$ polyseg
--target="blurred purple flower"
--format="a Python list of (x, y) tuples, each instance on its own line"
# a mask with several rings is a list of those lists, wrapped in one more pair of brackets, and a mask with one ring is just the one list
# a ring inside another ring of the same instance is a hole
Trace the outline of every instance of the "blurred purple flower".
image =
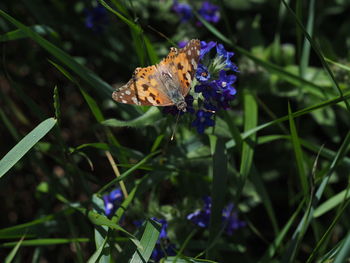
[(178, 42), (179, 49), (180, 48), (181, 48), (185, 47), (188, 42), (189, 41), (182, 41)]
[(166, 220), (164, 219), (160, 219), (153, 217), (151, 219), (161, 224), (161, 229), (159, 237), (157, 243), (159, 243), (160, 239), (165, 239), (169, 238), (167, 236), (167, 230), (168, 224)]
[(193, 14), (192, 15), (192, 10), (191, 6), (185, 3), (179, 3), (178, 0), (174, 0), (172, 8), (172, 10), (180, 16), (180, 21), (182, 22), (186, 22), (190, 20), (192, 18)]
[(123, 195), (121, 190), (119, 189), (115, 189), (108, 194), (103, 196), (104, 205), (105, 211), (106, 216), (109, 217), (113, 216), (118, 207), (121, 203), (123, 199)]
[[(223, 224), (226, 224), (224, 230), (226, 234), (231, 235), (232, 235), (234, 231), (240, 228), (245, 226), (247, 224), (243, 221), (238, 220), (238, 214), (234, 210), (234, 205), (231, 203), (225, 207), (222, 212), (222, 216)], [(204, 200), (204, 207), (200, 210), (194, 211), (196, 212), (190, 213), (187, 217), (187, 219), (191, 221), (195, 224), (200, 227), (205, 228), (209, 226), (210, 217), (211, 213), (211, 198), (209, 197), (205, 197)]]
[(84, 10), (85, 16), (85, 26), (90, 29), (97, 33), (101, 33), (104, 29), (108, 22), (107, 10), (106, 10), (103, 6), (99, 5), (95, 7), (90, 9), (86, 9)]
[(226, 234), (231, 236), (235, 230), (236, 230), (245, 226), (247, 224), (243, 221), (240, 221), (238, 218), (238, 213), (233, 210), (234, 208), (234, 204), (232, 203), (228, 204), (223, 210), (223, 220), (225, 224), (226, 222), (225, 232)]
[(196, 119), (192, 122), (192, 126), (196, 127), (198, 133), (203, 134), (205, 129), (208, 127), (212, 127), (215, 126), (215, 121), (212, 119), (211, 119), (214, 114), (211, 112), (203, 110), (198, 110), (196, 114)]
[[(219, 7), (213, 4), (208, 1), (204, 1), (199, 11), (198, 10), (199, 15), (203, 17), (206, 21), (214, 23), (216, 23), (220, 20), (220, 16)], [(203, 24), (200, 22), (197, 23), (199, 26)]]
[(159, 262), (160, 260), (166, 256), (172, 256), (176, 255), (175, 248), (176, 248), (174, 244), (170, 243), (163, 245), (163, 248), (161, 244), (157, 244), (152, 252), (151, 257), (151, 259), (155, 261), (155, 262)]
[(207, 197), (209, 196), (203, 198), (204, 204), (204, 205), (203, 209), (199, 210), (196, 211), (187, 215), (187, 219), (191, 221), (198, 226), (204, 228), (208, 227), (209, 225), (210, 216), (211, 212), (211, 197)]

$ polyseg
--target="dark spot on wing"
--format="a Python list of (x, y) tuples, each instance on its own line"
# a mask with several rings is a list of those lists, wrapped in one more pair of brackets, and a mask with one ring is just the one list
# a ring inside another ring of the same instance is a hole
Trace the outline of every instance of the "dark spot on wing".
[(143, 90), (146, 91), (148, 90), (149, 86), (146, 84), (142, 84)]
[(183, 77), (186, 81), (187, 79), (185, 72), (184, 74), (183, 72)]
[(156, 95), (152, 93), (151, 93), (150, 92), (150, 97), (152, 97), (155, 101)]
[(178, 62), (177, 67), (180, 71), (181, 70), (183, 69), (183, 66), (179, 63)]
[(159, 104), (160, 104), (160, 102), (157, 98), (156, 103)]

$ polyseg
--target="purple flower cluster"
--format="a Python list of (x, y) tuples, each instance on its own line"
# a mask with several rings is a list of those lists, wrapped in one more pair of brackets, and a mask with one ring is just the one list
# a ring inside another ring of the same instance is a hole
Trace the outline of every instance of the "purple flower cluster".
[(123, 195), (121, 190), (119, 189), (115, 189), (108, 194), (103, 196), (104, 205), (105, 211), (106, 216), (109, 217), (113, 216), (113, 215), (121, 203), (123, 199)]
[(180, 16), (180, 20), (181, 22), (185, 22), (189, 21), (192, 17), (193, 16), (192, 11), (192, 10), (191, 6), (185, 3), (179, 3), (178, 0), (174, 0), (173, 7), (172, 5), (172, 10)]
[[(196, 112), (193, 106), (194, 97), (190, 95), (186, 96), (185, 100), (187, 104), (186, 112), (193, 114), (195, 113), (195, 118), (192, 123), (192, 126), (196, 128), (198, 133), (203, 134), (206, 128), (215, 126), (215, 121), (214, 119), (216, 111), (223, 109), (225, 110), (229, 109), (231, 101), (235, 98), (236, 90), (233, 86), (237, 78), (233, 73), (238, 72), (238, 68), (231, 60), (234, 54), (235, 53), (226, 51), (223, 45), (212, 41), (209, 42), (201, 41), (201, 49), (199, 62), (195, 77), (196, 77), (197, 84), (193, 90), (201, 95), (201, 98), (198, 102), (199, 108)], [(185, 113), (179, 110), (174, 106), (164, 108), (164, 113), (170, 113), (174, 115), (180, 114), (181, 115)], [(215, 48), (216, 52), (214, 59), (210, 58), (211, 51)], [(187, 43), (182, 42), (178, 44), (183, 46)]]
[[(235, 230), (245, 226), (247, 224), (243, 221), (238, 220), (238, 214), (234, 210), (234, 205), (231, 203), (225, 207), (222, 212), (222, 221), (225, 228), (224, 230), (226, 234), (231, 236)], [(204, 197), (203, 199), (204, 203), (204, 207), (201, 209), (189, 214), (186, 218), (191, 221), (198, 226), (202, 228), (207, 228), (209, 225), (210, 218), (211, 212), (211, 204), (212, 202), (210, 197)]]
[[(220, 20), (220, 16), (219, 7), (213, 4), (208, 1), (203, 1), (201, 6), (198, 12), (201, 17), (207, 21), (212, 23), (216, 23)], [(178, 0), (174, 0), (172, 8), (173, 11), (179, 15), (181, 23), (182, 22), (187, 22), (193, 17), (192, 8), (189, 4), (185, 3), (179, 3), (179, 1)], [(198, 21), (197, 23), (198, 27), (202, 25), (202, 23)]]
[(99, 5), (95, 7), (90, 9), (86, 9), (84, 10), (85, 16), (85, 26), (93, 31), (97, 33), (101, 33), (104, 29), (108, 22), (107, 10), (101, 5)]

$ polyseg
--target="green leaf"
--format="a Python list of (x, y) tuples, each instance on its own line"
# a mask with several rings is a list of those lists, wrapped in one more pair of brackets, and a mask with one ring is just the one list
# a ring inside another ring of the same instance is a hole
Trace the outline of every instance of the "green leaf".
[(334, 259), (333, 263), (342, 263), (348, 261), (348, 260), (350, 253), (350, 232), (348, 231), (347, 237), (346, 237), (337, 254)]
[(11, 263), (16, 255), (24, 239), (24, 236), (22, 236), (22, 237), (17, 243), (5, 259), (5, 263)]
[(299, 177), (304, 194), (305, 198), (309, 196), (309, 188), (308, 181), (304, 166), (304, 161), (303, 154), (301, 146), (297, 132), (292, 114), (291, 107), (290, 109), (290, 105), (288, 102), (288, 112), (289, 120), (291, 135), (291, 139), (297, 164)]
[[(211, 195), (212, 199), (212, 205), (210, 218), (208, 248), (213, 247), (218, 240), (222, 233), (222, 211), (225, 205), (225, 197), (227, 190), (228, 183), (227, 162), (227, 154), (224, 141), (221, 139), (217, 139), (219, 140), (215, 140), (215, 150), (213, 156), (213, 178)], [(214, 252), (210, 249), (208, 249), (208, 257), (211, 258), (210, 254)]]
[[(251, 137), (246, 137), (246, 139), (243, 143), (242, 148), (242, 154), (240, 168), (240, 182), (239, 191), (242, 191), (242, 189), (248, 176), (253, 162), (254, 148), (255, 143), (256, 139), (256, 135), (253, 133)], [(257, 124), (258, 112), (257, 103), (252, 93), (248, 90), (244, 90), (243, 97), (244, 95), (244, 130), (245, 132), (255, 128)], [(240, 192), (239, 195), (235, 198), (239, 198)]]
[(107, 235), (100, 246), (88, 260), (88, 263), (91, 263), (100, 262), (99, 259), (101, 257), (103, 250), (104, 249), (108, 239), (108, 237)]
[(136, 118), (132, 120), (126, 121), (119, 120), (115, 119), (109, 119), (102, 122), (102, 124), (107, 126), (114, 127), (143, 127), (149, 125), (154, 125), (155, 122), (162, 118), (162, 116), (158, 108), (156, 107), (151, 107), (149, 110), (139, 117)]
[(158, 239), (160, 233), (160, 229), (161, 227), (159, 223), (150, 219), (150, 220), (146, 222), (146, 224), (144, 232), (141, 238), (140, 242), (143, 248), (142, 250), (140, 249), (136, 249), (136, 250), (132, 257), (130, 261), (130, 263), (143, 263), (148, 262)]
[(141, 27), (136, 24), (121, 14), (116, 11), (112, 8), (105, 2), (102, 0), (98, 0), (106, 9), (116, 15), (119, 19), (125, 23), (134, 31), (138, 34), (140, 34), (142, 31)]
[(315, 219), (316, 218), (323, 215), (334, 208), (341, 204), (346, 200), (350, 198), (350, 193), (348, 190), (344, 190), (339, 193), (333, 196), (328, 199), (323, 203), (318, 206), (315, 210), (313, 215)]
[(34, 129), (28, 134), (0, 160), (0, 178), (13, 166), (42, 138), (53, 128), (57, 121), (53, 118), (49, 118), (42, 122)]
[[(29, 37), (27, 33), (19, 29), (18, 29), (10, 32), (8, 32), (0, 36), (0, 42), (4, 42), (14, 40), (16, 40)], [(30, 29), (37, 33), (42, 35), (49, 34), (55, 36), (57, 36), (57, 33), (51, 28), (45, 25), (33, 25), (35, 26), (31, 26)]]
[[(90, 238), (41, 238), (43, 239), (24, 240), (21, 245), (24, 246), (50, 246), (54, 245), (67, 244), (79, 242), (90, 242)], [(16, 246), (19, 242), (7, 242), (0, 244), (0, 247), (12, 247)]]

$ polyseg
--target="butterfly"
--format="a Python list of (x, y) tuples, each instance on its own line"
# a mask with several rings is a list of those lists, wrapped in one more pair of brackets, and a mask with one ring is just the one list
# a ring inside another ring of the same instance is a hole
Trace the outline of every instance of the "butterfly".
[(199, 40), (193, 38), (184, 48), (180, 49), (172, 47), (168, 55), (158, 64), (142, 68), (136, 68), (131, 79), (124, 85), (114, 91), (112, 97), (115, 101), (128, 104), (143, 105), (166, 106), (176, 105), (177, 109), (185, 112), (187, 105), (184, 98), (188, 93), (198, 65), (200, 53), (201, 45)]

